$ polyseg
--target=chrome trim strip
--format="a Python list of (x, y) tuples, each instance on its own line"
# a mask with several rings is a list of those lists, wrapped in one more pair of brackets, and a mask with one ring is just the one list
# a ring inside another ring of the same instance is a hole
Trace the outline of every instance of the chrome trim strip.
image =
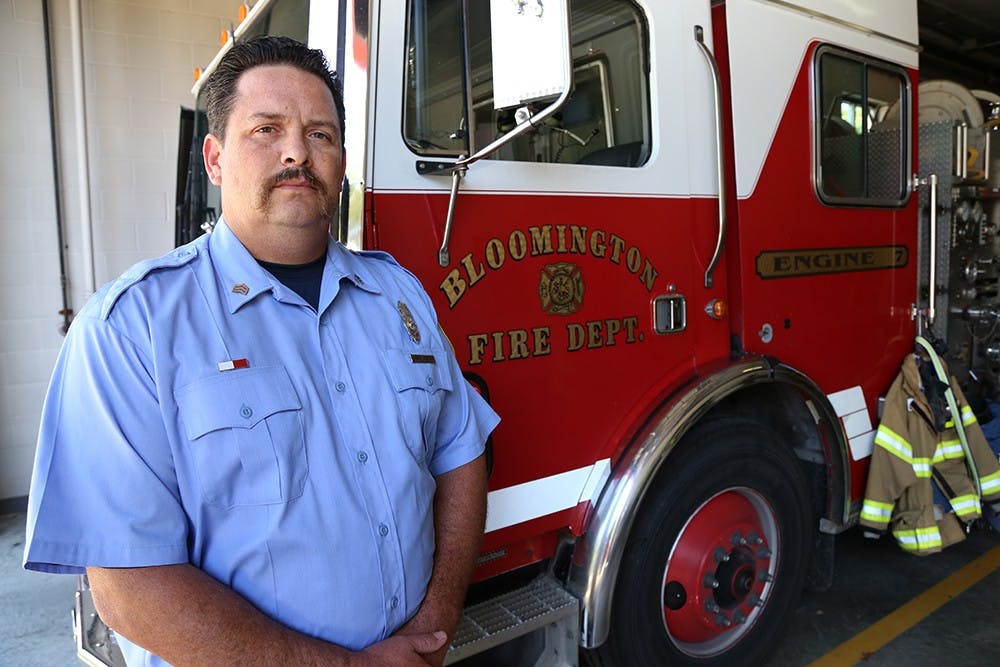
[[(752, 359), (738, 362), (704, 378), (666, 403), (650, 421), (651, 426), (630, 445), (618, 461), (594, 509), (593, 517), (576, 548), (567, 586), (581, 601), (581, 646), (594, 649), (607, 641), (615, 586), (624, 551), (636, 511), (664, 461), (684, 434), (727, 396), (755, 385), (777, 383), (787, 385), (806, 394), (820, 413), (817, 426), (840, 452), (839, 460), (843, 474), (843, 488), (830, 489), (834, 497), (828, 512), (835, 511), (837, 496), (849, 497), (850, 480), (847, 459), (847, 441), (835, 412), (823, 391), (804, 375), (793, 369), (771, 363), (765, 359)], [(841, 515), (845, 523), (849, 516), (849, 508), (844, 504)]]
[(810, 17), (817, 18), (854, 30), (885, 39), (902, 46), (907, 47), (919, 52), (923, 50), (918, 43), (909, 42), (905, 40), (865, 26), (841, 19), (819, 11), (803, 7), (784, 0), (758, 0), (756, 1), (780, 6), (784, 8)]

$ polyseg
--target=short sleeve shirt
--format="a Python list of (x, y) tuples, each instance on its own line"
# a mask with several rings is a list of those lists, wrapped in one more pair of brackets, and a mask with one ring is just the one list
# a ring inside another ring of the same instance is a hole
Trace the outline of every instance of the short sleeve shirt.
[(427, 296), (416, 278), (383, 253), (355, 253), (330, 240), (317, 311), (260, 267), (223, 221), (214, 232), (157, 260), (141, 263), (93, 296), (71, 326), (55, 368), (44, 409), (29, 502), (25, 567), (41, 571), (79, 573), (86, 567), (129, 567), (191, 563), (240, 593), (262, 611), (295, 630), (357, 650), (388, 636), (418, 609), (430, 577), (434, 551), (433, 504), (435, 477), (477, 458), (499, 418), (464, 379)]

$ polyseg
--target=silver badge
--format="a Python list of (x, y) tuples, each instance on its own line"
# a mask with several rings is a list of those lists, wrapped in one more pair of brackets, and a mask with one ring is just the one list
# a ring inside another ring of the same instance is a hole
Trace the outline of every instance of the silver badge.
[(405, 328), (410, 337), (414, 342), (419, 344), (421, 338), (419, 329), (407, 305), (401, 301), (397, 301), (397, 308)]

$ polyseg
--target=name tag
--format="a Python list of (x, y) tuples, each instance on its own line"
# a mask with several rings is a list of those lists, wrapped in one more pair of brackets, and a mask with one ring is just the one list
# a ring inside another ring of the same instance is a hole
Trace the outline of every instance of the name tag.
[(432, 355), (412, 354), (410, 355), (411, 363), (418, 364), (435, 364), (437, 359)]

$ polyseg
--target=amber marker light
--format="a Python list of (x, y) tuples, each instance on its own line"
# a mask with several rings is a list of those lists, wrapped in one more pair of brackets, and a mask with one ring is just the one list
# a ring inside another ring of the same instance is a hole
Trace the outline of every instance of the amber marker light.
[(705, 307), (705, 311), (708, 316), (717, 320), (721, 319), (726, 315), (727, 309), (726, 302), (722, 299), (716, 299), (710, 300)]
[(240, 23), (245, 20), (248, 14), (249, 8), (248, 4), (245, 2), (239, 6), (238, 13), (238, 19)]
[(201, 77), (202, 73), (202, 69), (199, 67), (195, 67), (193, 71), (193, 78), (196, 83)]

